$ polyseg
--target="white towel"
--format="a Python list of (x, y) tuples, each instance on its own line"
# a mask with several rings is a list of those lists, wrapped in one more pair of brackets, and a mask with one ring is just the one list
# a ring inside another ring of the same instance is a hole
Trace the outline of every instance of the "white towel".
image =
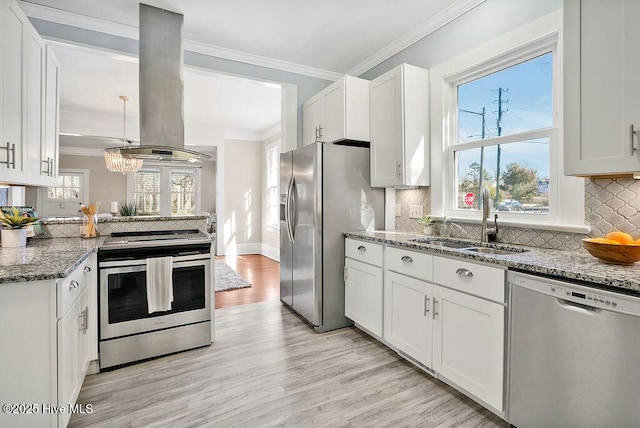
[(148, 313), (171, 310), (174, 298), (173, 293), (172, 273), (173, 267), (173, 257), (168, 257), (146, 258), (146, 284), (148, 307)]

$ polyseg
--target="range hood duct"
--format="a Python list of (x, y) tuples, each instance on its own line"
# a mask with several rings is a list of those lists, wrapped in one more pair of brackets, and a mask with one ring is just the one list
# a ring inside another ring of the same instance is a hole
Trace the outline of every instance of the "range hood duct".
[(196, 163), (209, 159), (209, 155), (185, 149), (183, 96), (184, 92), (183, 57), (183, 39), (182, 35), (184, 16), (180, 14), (140, 3), (139, 14), (139, 92), (141, 145), (122, 148), (120, 151), (123, 157), (150, 160), (173, 161)]

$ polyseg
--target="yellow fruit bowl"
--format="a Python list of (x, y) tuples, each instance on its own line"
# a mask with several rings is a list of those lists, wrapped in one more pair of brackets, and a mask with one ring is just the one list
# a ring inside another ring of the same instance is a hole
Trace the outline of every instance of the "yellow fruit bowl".
[(593, 256), (606, 263), (625, 265), (632, 265), (640, 260), (640, 245), (636, 244), (615, 244), (599, 242), (594, 239), (586, 238), (582, 240), (583, 247)]

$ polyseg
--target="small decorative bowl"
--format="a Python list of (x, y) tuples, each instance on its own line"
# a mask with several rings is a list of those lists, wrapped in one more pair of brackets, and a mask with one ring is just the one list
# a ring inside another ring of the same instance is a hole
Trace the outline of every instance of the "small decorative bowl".
[(582, 239), (583, 247), (593, 256), (606, 263), (625, 265), (632, 265), (640, 260), (640, 245), (620, 245), (594, 242), (587, 238)]

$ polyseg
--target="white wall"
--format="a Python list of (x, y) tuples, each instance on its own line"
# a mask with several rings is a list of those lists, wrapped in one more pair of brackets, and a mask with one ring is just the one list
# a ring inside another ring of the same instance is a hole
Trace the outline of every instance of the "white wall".
[(487, 0), (481, 4), (438, 30), (422, 39), (390, 58), (360, 76), (366, 79), (373, 79), (400, 64), (405, 62), (417, 66), (429, 69), (505, 33), (523, 25), (562, 7), (562, 0)]
[(224, 208), (218, 216), (219, 220), (217, 225), (218, 235), (224, 247), (219, 254), (231, 255), (236, 254), (261, 254), (262, 197), (262, 181), (263, 143), (259, 141), (225, 140), (222, 159), (218, 150), (218, 162), (223, 163), (224, 194), (223, 198)]

